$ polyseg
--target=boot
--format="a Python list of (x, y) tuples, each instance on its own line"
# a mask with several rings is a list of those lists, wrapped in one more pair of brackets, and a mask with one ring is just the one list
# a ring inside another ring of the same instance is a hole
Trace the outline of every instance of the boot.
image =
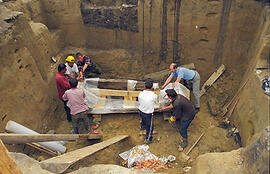
[(184, 149), (186, 146), (187, 148), (188, 143), (187, 138), (183, 138), (183, 140), (180, 144), (179, 146)]

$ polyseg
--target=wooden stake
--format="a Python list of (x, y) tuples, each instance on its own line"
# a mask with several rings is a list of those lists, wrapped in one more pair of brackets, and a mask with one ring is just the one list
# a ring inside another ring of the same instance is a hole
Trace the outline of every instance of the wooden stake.
[(12, 158), (9, 154), (8, 150), (6, 148), (0, 139), (0, 173), (3, 174), (22, 174), (21, 170), (19, 168)]
[(225, 70), (225, 66), (223, 64), (217, 69), (219, 70), (216, 70), (204, 84), (202, 87), (201, 91), (200, 92), (200, 96), (202, 96), (207, 90), (219, 77)]
[(57, 156), (57, 153), (45, 148), (45, 147), (39, 145), (35, 143), (26, 143), (27, 145), (42, 152), (43, 152), (52, 156)]

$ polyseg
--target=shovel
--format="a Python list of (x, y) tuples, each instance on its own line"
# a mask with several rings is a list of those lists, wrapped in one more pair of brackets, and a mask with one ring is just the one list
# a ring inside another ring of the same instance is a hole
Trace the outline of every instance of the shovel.
[(188, 155), (193, 149), (197, 144), (205, 133), (206, 132), (203, 132), (193, 145), (192, 145), (186, 154), (183, 152), (182, 155), (181, 155), (184, 160), (187, 161), (190, 159), (190, 155), (189, 157)]

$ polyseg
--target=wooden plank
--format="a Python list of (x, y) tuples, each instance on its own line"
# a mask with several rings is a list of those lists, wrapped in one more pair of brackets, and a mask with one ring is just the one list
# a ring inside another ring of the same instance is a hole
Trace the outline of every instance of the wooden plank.
[[(119, 90), (103, 89), (99, 89), (99, 92), (100, 96), (119, 96), (126, 97), (124, 96), (129, 97), (129, 96), (133, 97), (138, 97), (139, 93), (143, 91), (129, 91)], [(159, 95), (160, 91), (158, 89), (157, 91), (152, 91), (156, 94)]]
[(78, 139), (100, 139), (101, 137), (101, 135), (93, 134), (38, 134), (34, 135), (28, 134), (6, 134), (0, 133), (0, 138), (4, 143), (11, 144), (20, 144), (34, 142), (38, 142), (57, 141), (74, 141)]
[(21, 170), (19, 168), (15, 162), (9, 154), (8, 150), (6, 148), (1, 140), (0, 141), (0, 173), (3, 174), (22, 174)]
[(201, 91), (200, 92), (200, 96), (202, 96), (208, 89), (219, 77), (225, 70), (225, 65), (222, 64), (218, 69), (219, 70), (216, 70), (204, 84), (202, 87)]
[[(103, 89), (107, 89), (124, 90), (128, 90), (127, 88), (128, 80), (124, 79), (99, 79), (98, 82), (98, 88)], [(144, 82), (142, 81), (137, 81), (136, 85), (135, 86), (135, 90), (143, 90), (144, 86)]]
[(42, 168), (52, 172), (55, 173), (62, 173), (67, 170), (70, 166), (78, 161), (83, 159), (95, 153), (96, 152), (101, 150), (124, 139), (125, 139), (129, 136), (127, 135), (121, 135), (117, 136), (108, 140), (89, 146), (70, 152), (66, 153), (62, 155), (45, 160), (40, 163)]

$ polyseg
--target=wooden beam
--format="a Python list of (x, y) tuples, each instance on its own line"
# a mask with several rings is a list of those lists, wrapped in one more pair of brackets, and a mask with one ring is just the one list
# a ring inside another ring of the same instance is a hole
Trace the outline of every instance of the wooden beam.
[(22, 174), (21, 170), (19, 168), (15, 162), (9, 154), (8, 150), (6, 148), (0, 139), (0, 173), (3, 174)]
[[(124, 79), (99, 79), (98, 82), (98, 86), (96, 86), (100, 89), (106, 89), (123, 90), (128, 90), (128, 80)], [(144, 88), (144, 82), (142, 81), (137, 81), (135, 86), (134, 90), (143, 90)], [(90, 83), (91, 79), (86, 79), (86, 83), (88, 80)]]
[(219, 70), (216, 70), (204, 84), (202, 87), (201, 91), (200, 92), (200, 96), (202, 96), (208, 89), (219, 77), (225, 70), (225, 65), (222, 64), (218, 69)]
[(30, 134), (10, 134), (4, 133), (6, 134), (0, 133), (0, 138), (4, 143), (11, 144), (20, 144), (34, 142), (38, 142), (57, 141), (74, 141), (78, 139), (100, 139), (102, 135), (98, 134), (38, 134), (34, 135)]
[(124, 139), (128, 138), (128, 135), (120, 135), (118, 136), (117, 136), (108, 140), (89, 146), (70, 152), (66, 153), (62, 155), (45, 160), (41, 162), (40, 163), (40, 164), (42, 168), (52, 172), (55, 173), (62, 173), (66, 171), (70, 166), (78, 161), (83, 159), (95, 153), (96, 152), (101, 150)]

